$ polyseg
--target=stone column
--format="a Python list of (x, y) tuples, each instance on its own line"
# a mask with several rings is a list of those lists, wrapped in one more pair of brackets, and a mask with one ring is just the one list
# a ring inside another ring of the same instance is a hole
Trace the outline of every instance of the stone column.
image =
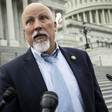
[(77, 2), (77, 6), (81, 5), (80, 4), (80, 0), (76, 0)]
[(92, 2), (96, 2), (96, 0), (92, 0)]
[(109, 21), (110, 24), (112, 24), (112, 20), (111, 16), (110, 9), (108, 9)]
[(12, 0), (6, 0), (6, 4), (7, 16), (8, 30), (9, 44), (9, 46), (19, 46), (19, 44), (15, 39), (15, 31), (14, 24), (13, 11), (12, 4)]
[(73, 9), (74, 9), (76, 5), (75, 0), (72, 0), (73, 5)]
[(96, 10), (96, 22), (99, 26), (99, 19), (98, 10)]
[(73, 14), (71, 17), (74, 21), (75, 18)]
[(84, 22), (87, 22), (86, 16), (84, 11), (83, 13), (83, 18)]
[(82, 4), (86, 3), (85, 2), (85, 0), (82, 0)]
[(68, 11), (68, 3), (66, 3), (65, 6), (65, 10)]
[(0, 39), (3, 39), (4, 38), (3, 33), (3, 25), (2, 14), (1, 1), (0, 2)]
[(77, 14), (77, 20), (80, 21), (81, 21), (79, 14)]
[[(13, 6), (14, 10), (13, 11), (15, 16), (14, 20), (15, 28), (16, 29), (15, 32), (15, 38), (19, 43), (19, 37), (20, 39), (19, 34), (19, 29), (18, 16), (17, 3), (18, 2), (14, 0), (13, 2)], [(19, 8), (20, 8), (20, 7), (19, 6)]]
[(89, 11), (89, 13), (90, 23), (93, 23), (92, 12), (93, 11)]
[(25, 9), (25, 8), (28, 4), (28, 0), (22, 0), (23, 2), (23, 9)]
[(86, 1), (89, 3), (90, 3), (90, 0)]
[(102, 13), (102, 24), (106, 24), (105, 17), (105, 13), (103, 8)]
[(72, 6), (71, 1), (68, 1), (69, 9), (70, 11), (72, 8)]
[[(5, 26), (3, 23), (3, 17), (4, 19), (6, 18), (2, 15), (4, 14), (2, 10), (2, 5), (0, 0), (0, 46), (7, 46), (7, 40), (3, 38), (5, 37), (4, 34), (3, 30), (4, 32), (3, 28), (3, 24)], [(5, 30), (7, 28), (6, 26)]]

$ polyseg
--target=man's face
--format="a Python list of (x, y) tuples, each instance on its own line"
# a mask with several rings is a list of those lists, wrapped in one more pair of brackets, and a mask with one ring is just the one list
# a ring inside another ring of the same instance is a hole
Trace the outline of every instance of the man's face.
[(49, 54), (51, 54), (55, 48), (55, 41), (54, 43), (56, 28), (56, 22), (54, 22), (50, 12), (46, 7), (40, 4), (36, 3), (34, 4), (32, 4), (26, 8), (23, 14), (23, 17), (22, 15), (24, 29), (25, 37), (27, 40), (30, 46), (35, 48), (40, 52), (45, 52)]

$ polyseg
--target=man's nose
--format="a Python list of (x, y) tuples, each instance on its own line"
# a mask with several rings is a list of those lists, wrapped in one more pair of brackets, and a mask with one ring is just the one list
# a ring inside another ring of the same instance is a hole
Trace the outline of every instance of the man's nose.
[(42, 28), (41, 24), (37, 19), (35, 22), (35, 30), (41, 30)]

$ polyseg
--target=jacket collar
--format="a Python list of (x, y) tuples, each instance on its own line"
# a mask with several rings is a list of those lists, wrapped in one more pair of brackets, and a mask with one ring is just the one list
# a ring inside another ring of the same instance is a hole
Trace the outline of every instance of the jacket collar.
[(44, 81), (38, 66), (34, 57), (31, 51), (31, 49), (29, 49), (26, 54), (25, 56), (23, 68), (24, 70), (27, 74), (32, 83), (32, 84), (37, 92), (37, 94), (41, 97), (46, 90), (47, 92), (47, 88)]

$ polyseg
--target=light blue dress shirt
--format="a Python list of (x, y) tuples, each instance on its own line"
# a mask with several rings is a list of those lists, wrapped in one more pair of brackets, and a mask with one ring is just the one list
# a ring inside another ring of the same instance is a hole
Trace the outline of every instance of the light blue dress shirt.
[[(57, 61), (56, 63), (59, 68), (59, 69), (63, 75), (63, 77), (65, 81), (67, 86), (72, 100), (72, 104), (74, 109), (74, 112), (84, 112), (84, 107), (82, 98), (78, 84), (76, 78), (75, 78), (73, 73), (71, 69), (63, 55), (60, 50), (59, 51), (57, 57)], [(47, 87), (48, 91), (54, 91), (54, 90), (50, 74), (52, 69), (51, 68), (52, 64), (49, 63), (45, 61), (44, 60), (41, 56), (41, 53), (36, 51), (35, 49), (31, 48), (31, 50), (35, 58), (41, 72), (44, 80)], [(57, 44), (57, 49), (59, 49), (59, 48)], [(58, 112), (58, 110), (55, 111)]]

